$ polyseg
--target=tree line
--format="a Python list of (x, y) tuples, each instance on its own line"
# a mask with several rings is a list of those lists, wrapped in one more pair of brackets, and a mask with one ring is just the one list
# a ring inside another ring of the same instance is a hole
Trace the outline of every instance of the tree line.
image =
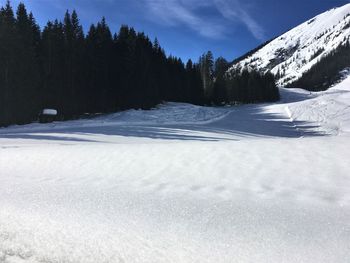
[[(233, 78), (225, 75), (230, 63), (219, 57), (215, 62), (211, 52), (205, 53), (196, 64), (190, 60), (185, 64), (178, 58), (166, 55), (157, 40), (152, 41), (143, 33), (138, 32), (124, 24), (116, 34), (112, 33), (104, 18), (98, 24), (93, 24), (85, 35), (76, 11), (65, 13), (64, 20), (49, 21), (41, 31), (32, 13), (28, 13), (24, 4), (19, 4), (15, 14), (9, 2), (0, 11), (0, 125), (19, 124), (28, 123), (36, 119), (39, 111), (44, 108), (55, 108), (66, 119), (72, 119), (86, 113), (108, 113), (133, 108), (149, 109), (164, 101), (185, 102), (202, 105), (222, 104), (234, 101), (255, 102), (277, 99), (273, 96), (269, 97), (267, 90), (275, 84), (273, 78), (253, 72), (238, 74)], [(252, 87), (253, 84), (257, 86), (249, 91), (244, 87)]]
[(242, 69), (228, 72), (229, 67), (233, 64), (228, 62), (223, 57), (219, 57), (214, 62), (213, 55), (210, 51), (201, 56), (199, 60), (199, 68), (201, 73), (205, 99), (206, 97), (208, 103), (216, 105), (221, 105), (233, 103), (248, 103), (271, 102), (279, 100), (280, 98), (279, 90), (276, 85), (275, 77), (271, 72), (263, 73), (254, 70)]

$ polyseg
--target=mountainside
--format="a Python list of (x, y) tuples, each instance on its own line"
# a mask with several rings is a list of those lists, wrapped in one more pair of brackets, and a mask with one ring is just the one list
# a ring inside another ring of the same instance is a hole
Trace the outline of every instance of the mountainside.
[(286, 86), (298, 80), (308, 71), (325, 57), (336, 50), (339, 46), (344, 45), (348, 42), (350, 34), (350, 3), (341, 7), (332, 9), (313, 18), (289, 31), (265, 45), (252, 54), (246, 56), (241, 60), (232, 65), (228, 72), (232, 74), (237, 70), (241, 70), (245, 68), (258, 70), (264, 72), (270, 71), (277, 76), (277, 82), (279, 86)]

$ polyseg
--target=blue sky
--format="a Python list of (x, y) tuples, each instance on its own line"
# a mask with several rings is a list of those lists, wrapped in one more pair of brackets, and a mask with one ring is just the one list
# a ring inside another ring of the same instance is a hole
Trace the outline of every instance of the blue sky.
[[(267, 40), (282, 33), (304, 21), (330, 8), (343, 5), (349, 2), (348, 0), (22, 0), (29, 10), (33, 12), (39, 24), (43, 27), (48, 20), (61, 19), (66, 9), (76, 9), (86, 32), (91, 23), (96, 23), (102, 16), (106, 17), (108, 23), (113, 31), (117, 31), (122, 23), (135, 27), (139, 31), (143, 31), (152, 38), (157, 37), (166, 52), (180, 57), (184, 60), (191, 58), (196, 61), (201, 54), (208, 50), (212, 50), (215, 57), (222, 56), (229, 60), (241, 55)], [(11, 0), (12, 5), (17, 6), (19, 0)], [(6, 0), (0, 0), (2, 6)]]

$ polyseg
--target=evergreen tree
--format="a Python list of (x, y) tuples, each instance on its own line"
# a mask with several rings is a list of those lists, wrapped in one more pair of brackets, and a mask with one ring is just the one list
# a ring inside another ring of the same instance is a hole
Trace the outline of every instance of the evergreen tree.
[(272, 73), (261, 74), (261, 73), (255, 71), (251, 71), (245, 70), (241, 72), (237, 72), (232, 76), (226, 80), (227, 82), (226, 84), (228, 88), (228, 98), (230, 102), (252, 103), (265, 102), (271, 102), (279, 100), (279, 92), (278, 88), (275, 83), (275, 79)]
[(219, 105), (226, 102), (227, 100), (227, 89), (226, 84), (225, 73), (227, 72), (229, 65), (227, 61), (224, 58), (220, 57), (215, 61), (214, 81), (213, 94), (212, 98), (214, 103), (217, 105)]
[(19, 4), (16, 14), (17, 14), (16, 23), (17, 42), (17, 56), (18, 60), (17, 69), (18, 86), (15, 93), (16, 99), (15, 103), (16, 107), (17, 123), (24, 123), (33, 118), (37, 114), (40, 109), (38, 105), (40, 101), (39, 98), (40, 85), (39, 64), (38, 55), (36, 52), (38, 51), (37, 34), (36, 30), (38, 27), (32, 19), (28, 15), (24, 4)]
[(64, 113), (65, 87), (66, 82), (65, 81), (65, 44), (63, 24), (57, 20), (53, 22), (48, 22), (42, 33), (42, 39), (40, 57), (42, 65), (42, 88), (41, 93), (42, 101), (41, 106), (44, 108), (54, 108), (58, 110), (59, 114), (63, 114)]
[(209, 101), (212, 99), (213, 87), (213, 82), (214, 62), (213, 55), (211, 51), (208, 51), (208, 52), (202, 55), (199, 62), (200, 66), (200, 69), (203, 83), (204, 93), (207, 100)]
[(111, 32), (106, 23), (105, 18), (101, 18), (103, 19), (94, 26), (91, 27), (87, 37), (88, 53), (88, 59), (89, 71), (87, 84), (89, 88), (89, 104), (92, 105), (93, 112), (110, 112), (114, 110), (112, 91), (112, 58), (111, 54), (113, 49), (113, 40)]
[(78, 15), (74, 10), (71, 16), (67, 10), (64, 19), (63, 27), (64, 41), (64, 84), (63, 86), (64, 90), (62, 94), (64, 98), (62, 98), (62, 113), (67, 117), (73, 117), (74, 115), (81, 114), (83, 111), (80, 104), (75, 102), (79, 99), (79, 95), (85, 91), (79, 89), (83, 89), (84, 84), (83, 65), (85, 65), (84, 56), (84, 36), (83, 32), (82, 27), (79, 23)]
[(0, 9), (0, 81), (0, 124), (5, 125), (12, 123), (16, 123), (18, 121), (16, 113), (16, 96), (18, 85), (16, 75), (17, 65), (19, 61), (18, 54), (18, 36), (16, 33), (16, 22), (13, 10), (8, 0), (5, 7)]

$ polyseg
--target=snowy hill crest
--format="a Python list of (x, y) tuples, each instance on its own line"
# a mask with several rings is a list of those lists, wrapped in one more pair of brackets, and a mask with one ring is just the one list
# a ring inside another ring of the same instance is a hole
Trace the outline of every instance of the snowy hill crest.
[(231, 67), (228, 72), (232, 72), (246, 68), (251, 69), (256, 69), (263, 72), (270, 71), (278, 77), (278, 85), (283, 86), (287, 85), (297, 80), (323, 57), (331, 52), (341, 45), (346, 43), (349, 39), (350, 35), (350, 3), (341, 7), (332, 9), (317, 16), (305, 22), (273, 40), (251, 55), (238, 62)]

